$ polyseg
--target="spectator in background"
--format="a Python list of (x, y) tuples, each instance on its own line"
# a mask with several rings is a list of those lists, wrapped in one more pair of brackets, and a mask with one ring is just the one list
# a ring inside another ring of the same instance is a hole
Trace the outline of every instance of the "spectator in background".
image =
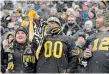
[(63, 10), (65, 6), (64, 7), (64, 2), (62, 1), (57, 1), (57, 3), (56, 7), (58, 12), (63, 12)]
[(82, 18), (81, 13), (82, 10), (81, 10), (79, 5), (76, 5), (72, 8), (74, 8), (74, 15), (77, 19), (76, 20), (77, 24), (81, 27), (83, 27), (84, 23), (84, 19)]
[[(61, 17), (62, 13), (58, 12), (57, 11), (56, 7), (54, 7), (50, 9), (50, 17), (56, 17), (60, 19), (61, 21), (61, 23), (63, 23), (64, 19), (63, 21)], [(62, 25), (63, 25), (64, 24), (62, 24)]]
[(88, 49), (89, 50), (85, 50), (84, 54), (84, 58), (87, 60), (87, 64), (86, 69), (85, 67), (87, 73), (109, 73), (109, 19), (108, 21), (109, 17), (109, 11), (108, 9), (106, 10), (107, 9), (98, 11), (97, 15), (96, 24), (97, 29), (99, 30), (98, 33), (95, 33), (89, 37), (87, 41), (89, 42), (87, 43), (89, 43), (87, 47)]
[(7, 28), (8, 23), (11, 21), (9, 11), (8, 10), (4, 10), (3, 13), (2, 17), (3, 16), (1, 19), (1, 26), (4, 26), (2, 27)]
[(62, 24), (64, 24), (68, 21), (68, 17), (71, 15), (74, 15), (74, 11), (73, 8), (69, 8), (64, 12), (62, 13), (61, 18)]
[(11, 43), (14, 39), (14, 33), (12, 32), (8, 32), (7, 35), (6, 33), (4, 37), (3, 35), (4, 39), (1, 45), (2, 45), (2, 56), (3, 54), (2, 60), (2, 64), (3, 68), (7, 69), (5, 68), (7, 68), (8, 60), (8, 55), (10, 51), (9, 48)]
[(81, 29), (80, 27), (76, 22), (76, 17), (72, 15), (71, 14), (68, 18), (68, 20), (66, 24), (64, 24), (63, 29), (63, 33), (64, 31), (65, 35), (73, 36), (77, 31)]
[(56, 8), (51, 8), (50, 11), (50, 16), (58, 17), (59, 16)]
[(74, 15), (74, 11), (75, 12), (73, 8), (68, 8), (66, 12), (66, 13), (68, 16), (73, 15)]
[(15, 24), (17, 19), (15, 14), (14, 14), (10, 16), (11, 20), (12, 21), (8, 23), (8, 27), (9, 31), (15, 31)]
[(94, 30), (93, 26), (93, 22), (91, 20), (87, 20), (84, 25), (84, 31), (86, 34), (86, 39), (91, 35), (97, 31), (95, 30)]
[(67, 7), (69, 8), (73, 7), (72, 6), (73, 1), (64, 1), (64, 5), (65, 3)]
[(90, 21), (91, 20), (93, 23), (94, 29), (96, 26), (96, 18), (95, 9), (91, 9), (88, 13), (88, 17)]
[(84, 46), (86, 42), (86, 36), (84, 32), (79, 32), (78, 36), (75, 42), (76, 46), (82, 49), (83, 49)]
[(79, 61), (78, 63), (78, 67), (76, 71), (78, 73), (84, 73), (85, 72), (84, 65), (86, 64), (83, 64), (83, 55), (85, 47), (84, 47), (86, 43), (86, 36), (84, 32), (79, 32), (79, 36), (78, 34), (76, 41), (75, 39), (75, 49), (76, 49), (78, 53), (78, 57)]
[(35, 4), (34, 9), (36, 11), (38, 11), (40, 8), (40, 2), (36, 0), (34, 0), (34, 6)]
[(4, 5), (5, 4), (3, 7), (3, 9), (13, 10), (14, 6), (12, 1), (10, 0), (6, 1), (4, 1)]
[(82, 11), (83, 9), (82, 14), (82, 16), (85, 22), (88, 18), (88, 15), (89, 7), (87, 2), (84, 2), (83, 5)]
[(84, 25), (83, 28), (84, 29), (79, 29), (79, 31), (78, 31), (73, 35), (73, 39), (76, 40), (80, 33), (81, 32), (83, 32), (85, 35), (85, 39), (86, 39), (91, 35), (97, 31), (93, 28), (93, 22), (91, 20), (87, 20)]
[(45, 20), (50, 16), (50, 12), (47, 6), (47, 3), (43, 1), (41, 3), (41, 7), (38, 11), (38, 13), (40, 17), (41, 18)]
[[(56, 7), (56, 6), (56, 2), (51, 0), (50, 2), (49, 0), (47, 4), (50, 9)], [(56, 9), (57, 9), (58, 8), (56, 8)]]
[(14, 32), (7, 32), (4, 37), (3, 44), (4, 53), (5, 52), (9, 52), (8, 47), (9, 49), (9, 45), (14, 39)]

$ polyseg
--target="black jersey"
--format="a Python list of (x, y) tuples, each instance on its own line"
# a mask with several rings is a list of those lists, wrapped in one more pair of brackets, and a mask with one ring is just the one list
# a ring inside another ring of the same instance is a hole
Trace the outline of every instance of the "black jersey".
[(52, 36), (48, 36), (46, 37), (40, 53), (39, 56), (39, 58), (37, 62), (37, 73), (59, 73), (64, 71), (71, 72), (75, 72), (75, 71), (77, 67), (78, 61), (77, 63), (78, 58), (77, 60), (77, 55), (72, 54), (72, 50), (74, 49), (74, 45), (73, 41), (70, 37), (63, 35), (65, 36), (61, 35), (56, 35)]
[(109, 73), (109, 31), (104, 31), (106, 32), (99, 31), (99, 32), (93, 35), (89, 38), (90, 40), (89, 39), (90, 45), (94, 46), (92, 48), (92, 56), (89, 60), (88, 58), (88, 61), (86, 69), (88, 69), (86, 71), (90, 73)]

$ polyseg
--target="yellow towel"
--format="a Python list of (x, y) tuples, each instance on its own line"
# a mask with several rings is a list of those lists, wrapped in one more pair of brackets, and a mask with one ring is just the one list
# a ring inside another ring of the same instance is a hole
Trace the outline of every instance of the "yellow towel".
[(30, 19), (29, 30), (29, 41), (31, 41), (31, 43), (34, 35), (34, 30), (33, 23), (33, 19)]

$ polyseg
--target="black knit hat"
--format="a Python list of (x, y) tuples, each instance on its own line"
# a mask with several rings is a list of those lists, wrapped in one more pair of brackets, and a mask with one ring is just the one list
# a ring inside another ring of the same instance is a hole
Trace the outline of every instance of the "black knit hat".
[(86, 38), (86, 34), (83, 32), (79, 32), (79, 37), (81, 37), (81, 36), (85, 39)]
[(28, 37), (28, 33), (26, 29), (27, 28), (25, 28), (22, 26), (20, 26), (16, 31), (15, 36), (18, 31), (23, 31)]

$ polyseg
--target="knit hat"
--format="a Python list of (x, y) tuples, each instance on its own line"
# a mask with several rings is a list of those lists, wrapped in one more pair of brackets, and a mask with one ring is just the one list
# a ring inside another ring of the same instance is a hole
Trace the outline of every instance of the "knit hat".
[(61, 24), (58, 18), (56, 17), (51, 17), (47, 19), (47, 23), (50, 22), (55, 22), (59, 24), (60, 26)]
[(79, 32), (79, 37), (83, 37), (85, 40), (86, 36), (85, 32)]
[(103, 16), (104, 18), (104, 24), (105, 26), (109, 26), (109, 9), (105, 9), (101, 10), (98, 10), (96, 15), (99, 16)]
[(109, 26), (109, 9), (105, 9), (103, 12), (104, 18), (104, 24), (105, 26)]
[(16, 31), (15, 36), (18, 31), (23, 31), (28, 37), (28, 33), (26, 29), (22, 26), (20, 26)]
[(85, 22), (85, 25), (87, 25), (87, 24), (91, 26), (92, 28), (93, 26), (93, 24), (91, 20), (89, 20)]

